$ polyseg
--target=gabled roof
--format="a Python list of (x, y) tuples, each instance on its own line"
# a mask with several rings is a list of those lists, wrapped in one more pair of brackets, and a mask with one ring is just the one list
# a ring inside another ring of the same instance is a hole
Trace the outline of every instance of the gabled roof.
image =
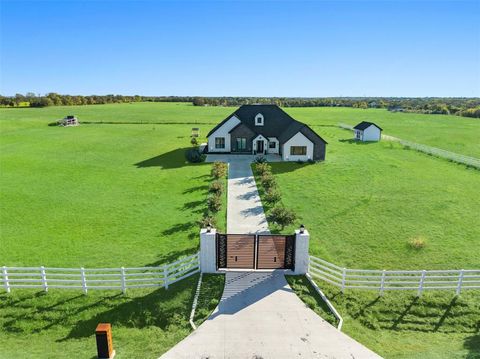
[(383, 129), (379, 127), (379, 126), (372, 122), (370, 122), (362, 121), (353, 128), (359, 130), (364, 130), (372, 125), (376, 127), (382, 131), (383, 131)]
[[(305, 124), (294, 119), (284, 111), (278, 105), (268, 105), (261, 104), (257, 105), (243, 105), (212, 129), (207, 135), (207, 137), (213, 133), (233, 116), (235, 116), (242, 122), (234, 127), (230, 132), (242, 124), (251, 130), (256, 134), (260, 134), (266, 137), (277, 137), (280, 143), (286, 142), (303, 128), (307, 126)], [(263, 126), (255, 126), (255, 116), (260, 113), (264, 116), (264, 122)]]

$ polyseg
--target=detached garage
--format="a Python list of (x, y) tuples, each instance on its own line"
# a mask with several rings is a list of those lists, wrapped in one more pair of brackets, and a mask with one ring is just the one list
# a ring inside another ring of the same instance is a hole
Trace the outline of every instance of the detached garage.
[(382, 128), (371, 122), (364, 121), (354, 126), (355, 139), (360, 141), (367, 142), (376, 142), (380, 141)]

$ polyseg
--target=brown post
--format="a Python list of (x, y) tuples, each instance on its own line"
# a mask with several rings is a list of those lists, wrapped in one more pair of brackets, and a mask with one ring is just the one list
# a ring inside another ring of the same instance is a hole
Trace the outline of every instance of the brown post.
[(96, 338), (98, 358), (105, 359), (111, 359), (115, 356), (115, 352), (113, 349), (112, 337), (111, 328), (111, 323), (99, 323), (96, 329)]

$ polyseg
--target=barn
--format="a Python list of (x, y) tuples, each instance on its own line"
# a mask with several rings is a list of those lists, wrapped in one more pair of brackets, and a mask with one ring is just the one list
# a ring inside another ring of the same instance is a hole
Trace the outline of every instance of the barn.
[(370, 122), (362, 121), (354, 127), (355, 140), (366, 142), (375, 142), (380, 141), (381, 137), (382, 128), (374, 123)]

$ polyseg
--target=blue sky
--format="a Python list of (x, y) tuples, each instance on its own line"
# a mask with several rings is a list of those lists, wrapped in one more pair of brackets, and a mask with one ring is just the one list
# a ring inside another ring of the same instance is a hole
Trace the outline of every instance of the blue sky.
[(111, 94), (233, 96), (480, 96), (480, 1), (371, 1), (304, 2), (272, 1), (173, 2), (157, 1), (38, 1), (30, 2), (1, 0), (0, 94), (6, 95), (18, 93)]

